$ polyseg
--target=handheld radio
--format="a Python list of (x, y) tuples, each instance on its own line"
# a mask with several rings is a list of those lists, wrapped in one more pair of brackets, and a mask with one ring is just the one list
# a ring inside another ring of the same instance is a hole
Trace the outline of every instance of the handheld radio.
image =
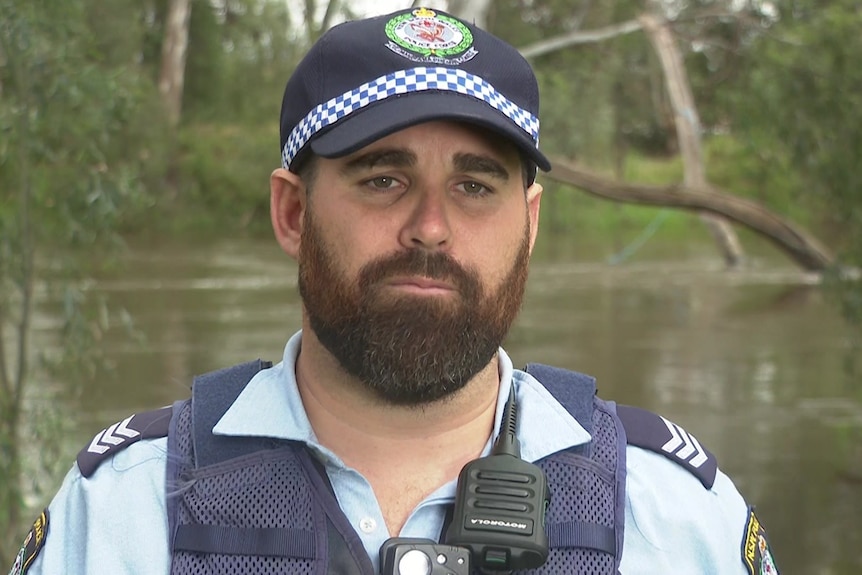
[(534, 569), (544, 564), (548, 556), (548, 541), (545, 529), (545, 513), (551, 498), (543, 469), (520, 458), (520, 446), (516, 434), (516, 411), (513, 386), (506, 404), (500, 432), (490, 455), (468, 463), (460, 472), (453, 519), (444, 537), (445, 544), (470, 548), (474, 565), (480, 569), (492, 572)]

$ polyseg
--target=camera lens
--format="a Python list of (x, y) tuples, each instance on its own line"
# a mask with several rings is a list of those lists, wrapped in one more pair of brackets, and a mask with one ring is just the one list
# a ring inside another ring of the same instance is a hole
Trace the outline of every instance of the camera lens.
[(398, 575), (430, 575), (432, 570), (431, 560), (428, 555), (418, 549), (413, 549), (403, 554), (398, 563)]

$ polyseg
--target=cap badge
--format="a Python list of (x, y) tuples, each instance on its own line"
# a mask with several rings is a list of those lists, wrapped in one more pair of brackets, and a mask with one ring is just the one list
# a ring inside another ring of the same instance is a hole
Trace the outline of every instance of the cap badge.
[(389, 20), (384, 28), (389, 41), (386, 46), (394, 52), (415, 62), (454, 65), (458, 65), (471, 59), (478, 53), (473, 46), (473, 35), (466, 25), (456, 19), (425, 8), (418, 8), (411, 12), (399, 15)]

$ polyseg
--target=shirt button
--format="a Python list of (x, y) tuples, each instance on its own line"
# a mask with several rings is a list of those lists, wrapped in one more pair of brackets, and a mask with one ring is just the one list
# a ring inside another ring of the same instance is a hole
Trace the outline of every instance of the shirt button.
[(359, 522), (359, 526), (361, 531), (367, 534), (375, 531), (377, 526), (376, 522), (373, 518), (369, 517), (364, 517)]

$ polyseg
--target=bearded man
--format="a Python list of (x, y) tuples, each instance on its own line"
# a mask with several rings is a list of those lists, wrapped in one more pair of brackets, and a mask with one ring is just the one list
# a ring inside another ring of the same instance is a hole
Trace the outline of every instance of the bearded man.
[(538, 146), (538, 87), (532, 69), (513, 47), (486, 32), (440, 11), (419, 8), (339, 25), (321, 37), (288, 80), (281, 111), (282, 166), (271, 175), (271, 216), (275, 237), (286, 254), (298, 261), (303, 310), (301, 330), (288, 340), (282, 361), (274, 366), (255, 362), (197, 378), (190, 401), (134, 416), (103, 430), (83, 449), (61, 489), (26, 540), (13, 573), (203, 574), (207, 573), (374, 574), (443, 573), (736, 574), (776, 572), (763, 527), (711, 455), (691, 435), (654, 414), (596, 399), (592, 378), (542, 365), (516, 370), (501, 345), (519, 311), (538, 228), (542, 190), (535, 175), (551, 165)]

